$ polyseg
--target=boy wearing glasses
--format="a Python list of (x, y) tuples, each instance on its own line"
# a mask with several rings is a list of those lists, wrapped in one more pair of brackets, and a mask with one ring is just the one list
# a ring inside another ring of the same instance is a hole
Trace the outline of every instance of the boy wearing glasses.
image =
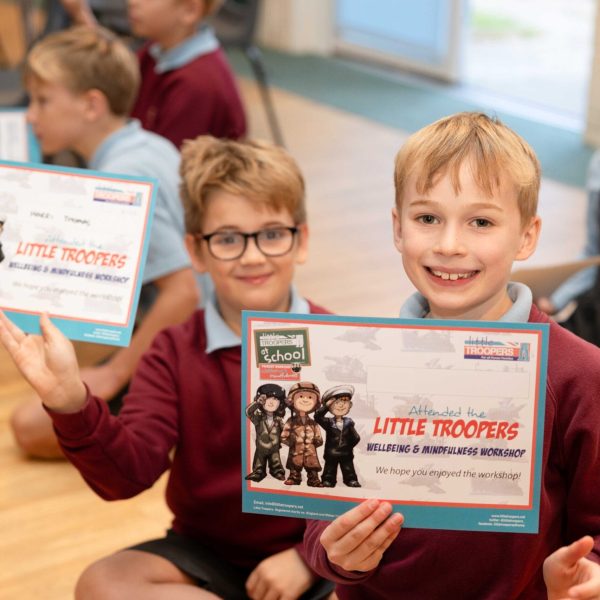
[(302, 553), (303, 520), (241, 513), (241, 364), (241, 311), (245, 309), (275, 311), (324, 312), (298, 295), (292, 285), (295, 266), (306, 259), (308, 239), (303, 179), (295, 162), (283, 149), (265, 144), (219, 140), (206, 136), (184, 143), (181, 168), (187, 246), (194, 266), (213, 277), (215, 293), (187, 322), (162, 331), (141, 360), (118, 418), (110, 415), (105, 403), (93, 396), (80, 379), (71, 345), (44, 314), (40, 322), (47, 352), (35, 353), (36, 336), (26, 336), (3, 316), (0, 320), (0, 339), (34, 389), (40, 394), (66, 454), (90, 485), (104, 499), (125, 499), (150, 487), (170, 467), (166, 499), (174, 515), (172, 528), (164, 538), (147, 542), (99, 560), (85, 571), (77, 585), (77, 597), (147, 598), (164, 590), (165, 597), (284, 598), (321, 598), (327, 596), (331, 584), (317, 578), (306, 566)]

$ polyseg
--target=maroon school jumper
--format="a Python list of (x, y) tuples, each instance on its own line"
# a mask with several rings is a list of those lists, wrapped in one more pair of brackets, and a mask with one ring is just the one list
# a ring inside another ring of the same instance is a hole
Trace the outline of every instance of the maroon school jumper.
[(199, 56), (183, 66), (161, 73), (155, 73), (155, 60), (149, 52), (149, 44), (140, 51), (139, 58), (141, 77), (141, 86), (131, 116), (140, 120), (143, 127), (168, 139), (179, 148), (185, 139), (193, 139), (200, 135), (209, 134), (219, 138), (239, 139), (246, 134), (246, 120), (243, 105), (231, 69), (223, 52), (220, 48), (210, 53)]
[[(542, 563), (550, 553), (586, 534), (594, 536), (595, 545), (592, 559), (600, 563), (600, 349), (578, 338), (552, 321), (550, 329), (540, 520), (539, 535), (414, 529), (404, 528), (385, 553), (378, 568), (368, 573), (347, 572), (331, 566), (318, 539), (328, 522), (308, 521), (305, 537), (305, 558), (317, 573), (338, 583), (336, 590), (340, 600), (388, 599), (401, 600), (546, 600), (547, 595), (542, 576)], [(549, 322), (549, 318), (532, 305), (529, 322)]]
[[(241, 346), (226, 348), (206, 354), (204, 311), (197, 311), (186, 323), (169, 328), (159, 334), (140, 362), (119, 417), (110, 416), (106, 403), (90, 394), (82, 410), (73, 414), (50, 413), (63, 450), (93, 490), (104, 499), (113, 500), (131, 497), (151, 487), (165, 470), (171, 468), (165, 497), (174, 517), (172, 528), (178, 533), (192, 537), (230, 563), (251, 568), (268, 556), (294, 546), (301, 552), (305, 521), (300, 519), (241, 513)], [(310, 304), (311, 313), (326, 313), (324, 309)], [(173, 447), (175, 451), (171, 464), (169, 453)]]

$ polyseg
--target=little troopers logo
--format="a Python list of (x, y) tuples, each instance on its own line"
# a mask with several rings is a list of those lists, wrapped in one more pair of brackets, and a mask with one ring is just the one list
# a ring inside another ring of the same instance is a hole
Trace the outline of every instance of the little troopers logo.
[(490, 340), (486, 338), (469, 339), (464, 341), (464, 359), (492, 360), (521, 361), (530, 361), (530, 343), (505, 342)]

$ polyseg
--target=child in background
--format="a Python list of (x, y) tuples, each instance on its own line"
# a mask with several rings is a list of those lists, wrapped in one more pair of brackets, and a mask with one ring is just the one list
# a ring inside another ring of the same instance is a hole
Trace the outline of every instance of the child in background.
[(531, 290), (521, 284), (508, 283), (513, 261), (527, 259), (536, 249), (541, 219), (536, 215), (540, 176), (539, 162), (526, 142), (500, 122), (478, 113), (462, 113), (442, 119), (412, 135), (397, 154), (395, 168), (396, 204), (392, 212), (395, 244), (402, 256), (404, 269), (418, 291), (402, 308), (400, 317), (550, 323), (539, 533), (531, 534), (412, 529), (401, 529), (403, 515), (392, 512), (392, 504), (371, 498), (330, 523), (312, 521), (306, 526), (305, 545), (309, 564), (319, 573), (336, 581), (339, 599), (448, 600), (535, 600), (600, 599), (600, 452), (600, 369), (600, 351), (549, 320), (532, 302)]
[[(246, 134), (246, 120), (243, 106), (232, 71), (213, 31), (204, 21), (218, 9), (222, 0), (128, 0), (128, 13), (132, 33), (149, 41), (139, 52), (141, 75), (141, 85), (131, 116), (140, 120), (144, 128), (164, 136), (180, 148), (184, 139), (192, 139), (205, 133), (221, 138), (239, 139)], [(93, 25), (95, 20), (86, 0), (60, 0), (76, 23)]]
[(36, 351), (41, 341), (37, 336), (26, 336), (3, 315), (0, 321), (0, 340), (41, 398), (52, 420), (65, 453), (90, 485), (104, 499), (128, 498), (152, 486), (168, 468), (167, 501), (174, 514), (172, 529), (165, 537), (117, 553), (91, 565), (78, 582), (77, 597), (87, 599), (99, 597), (139, 598), (160, 597), (286, 598), (323, 598), (330, 592), (331, 584), (317, 579), (305, 564), (301, 550), (305, 520), (241, 513), (241, 310), (323, 312), (299, 296), (292, 285), (295, 266), (306, 259), (308, 239), (302, 178), (296, 164), (284, 150), (265, 144), (232, 142), (203, 137), (184, 144), (181, 169), (187, 247), (196, 270), (211, 274), (216, 294), (184, 324), (166, 329), (157, 336), (151, 348), (141, 360), (118, 418), (110, 415), (105, 403), (90, 393), (79, 377), (71, 345), (44, 315), (41, 320), (45, 351)]
[[(50, 35), (34, 46), (26, 59), (25, 78), (30, 100), (27, 115), (44, 153), (50, 154), (69, 149), (81, 155), (92, 170), (156, 178), (159, 183), (137, 318), (138, 322), (129, 347), (116, 350), (104, 364), (82, 369), (81, 377), (97, 396), (108, 401), (116, 398), (129, 381), (141, 356), (160, 329), (187, 319), (199, 305), (199, 289), (183, 241), (183, 212), (178, 191), (179, 154), (173, 145), (163, 138), (142, 129), (138, 121), (128, 119), (128, 113), (137, 92), (139, 73), (135, 56), (110, 31), (79, 27)], [(49, 419), (37, 397), (18, 407), (12, 416), (11, 425), (18, 445), (30, 456), (53, 459), (62, 455)], [(118, 410), (119, 401), (110, 404)]]

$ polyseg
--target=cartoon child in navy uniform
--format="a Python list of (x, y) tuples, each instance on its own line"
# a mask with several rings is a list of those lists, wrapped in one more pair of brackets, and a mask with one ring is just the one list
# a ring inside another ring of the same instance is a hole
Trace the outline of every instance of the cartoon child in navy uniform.
[(299, 485), (302, 479), (301, 474), (303, 467), (307, 472), (307, 485), (313, 487), (323, 487), (318, 474), (321, 468), (316, 449), (323, 444), (320, 428), (308, 414), (315, 411), (319, 403), (320, 395), (319, 388), (312, 382), (302, 381), (294, 384), (289, 390), (286, 402), (292, 411), (292, 417), (286, 422), (281, 437), (281, 442), (290, 447), (286, 467), (290, 470), (288, 478), (283, 482), (287, 485)]
[(267, 465), (271, 476), (282, 481), (286, 478), (279, 451), (281, 445), (280, 438), (284, 425), (283, 418), (286, 408), (285, 402), (286, 394), (285, 389), (276, 384), (263, 384), (257, 388), (254, 400), (246, 409), (246, 415), (254, 425), (256, 432), (256, 447), (253, 459), (253, 470), (244, 479), (259, 482), (267, 476)]
[[(354, 387), (350, 385), (338, 385), (327, 390), (322, 397), (322, 404), (315, 414), (315, 420), (326, 432), (324, 455), (325, 463), (322, 478), (323, 487), (335, 487), (337, 480), (337, 469), (339, 464), (344, 484), (350, 487), (362, 487), (358, 481), (353, 461), (354, 456), (353, 449), (360, 441), (360, 437), (355, 428), (353, 420), (347, 416), (352, 406), (352, 399), (354, 392)], [(325, 417), (328, 412), (332, 413), (333, 417)]]

